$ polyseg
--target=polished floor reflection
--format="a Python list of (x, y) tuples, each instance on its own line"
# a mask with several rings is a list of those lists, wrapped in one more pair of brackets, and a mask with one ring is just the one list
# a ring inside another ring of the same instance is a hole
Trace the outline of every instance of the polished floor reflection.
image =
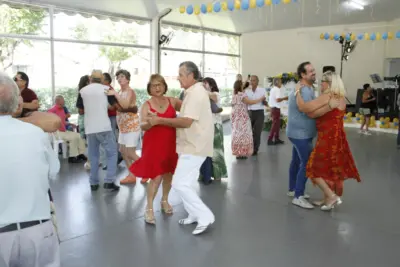
[[(170, 198), (176, 212), (170, 217), (156, 212), (157, 223), (155, 227), (145, 225), (143, 218), (145, 203), (145, 186), (139, 183), (135, 186), (123, 186), (119, 193), (106, 193), (102, 189), (95, 193), (90, 192), (87, 173), (82, 166), (63, 163), (59, 177), (51, 184), (57, 210), (61, 240), (62, 267), (129, 267), (133, 266), (148, 267), (178, 267), (182, 266), (199, 267), (266, 267), (315, 267), (360, 266), (367, 267), (386, 266), (399, 266), (398, 255), (400, 240), (400, 197), (398, 193), (400, 186), (400, 152), (395, 145), (395, 135), (385, 134), (375, 134), (371, 136), (359, 136), (354, 129), (347, 130), (348, 137), (363, 183), (352, 181), (345, 183), (343, 205), (333, 212), (325, 213), (317, 209), (305, 210), (292, 206), (287, 195), (288, 166), (291, 156), (291, 144), (274, 147), (261, 146), (259, 157), (237, 162), (230, 154), (230, 131), (228, 123), (225, 127), (225, 144), (229, 178), (209, 186), (197, 186), (203, 198), (215, 213), (216, 221), (208, 233), (197, 237), (192, 236), (193, 226), (179, 226), (177, 220), (186, 216), (173, 191)], [(320, 197), (320, 192), (309, 183), (306, 190), (315, 198)], [(120, 179), (126, 174), (126, 169), (122, 167), (119, 172)], [(159, 211), (159, 203), (155, 208)]]

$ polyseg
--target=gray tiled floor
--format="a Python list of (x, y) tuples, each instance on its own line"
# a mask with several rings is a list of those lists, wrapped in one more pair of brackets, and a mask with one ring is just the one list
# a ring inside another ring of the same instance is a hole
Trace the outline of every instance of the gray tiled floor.
[[(313, 267), (360, 266), (367, 267), (386, 266), (399, 266), (398, 257), (400, 242), (400, 214), (398, 206), (400, 202), (400, 153), (395, 146), (395, 135), (385, 134), (375, 134), (371, 136), (359, 136), (354, 129), (348, 131), (348, 138), (363, 181), (359, 183), (346, 181), (342, 207), (331, 213), (323, 213), (317, 209), (309, 211), (293, 207), (286, 195), (288, 167), (291, 155), (291, 146), (287, 144), (277, 147), (262, 147), (258, 157), (239, 162), (230, 156), (230, 125), (225, 125), (226, 159), (230, 178), (220, 183), (215, 183), (207, 187), (198, 186), (202, 197), (216, 214), (216, 222), (207, 234), (197, 237), (191, 236), (192, 226), (184, 227), (177, 224), (177, 219), (186, 216), (175, 194), (171, 192), (171, 200), (176, 212), (170, 217), (157, 213), (157, 227), (146, 226), (143, 220), (145, 187), (139, 183), (135, 186), (123, 187), (118, 194), (99, 191), (91, 194), (88, 184), (88, 177), (82, 166), (68, 164), (64, 162), (58, 179), (51, 183), (56, 206), (62, 242), (61, 247), (62, 267), (92, 266), (97, 267), (126, 267), (130, 266), (151, 267), (159, 266), (168, 267), (188, 266), (193, 267), (240, 267), (244, 266), (299, 267)], [(315, 198), (320, 196), (319, 191), (308, 183), (308, 192)], [(119, 176), (124, 177), (127, 169), (121, 168)]]

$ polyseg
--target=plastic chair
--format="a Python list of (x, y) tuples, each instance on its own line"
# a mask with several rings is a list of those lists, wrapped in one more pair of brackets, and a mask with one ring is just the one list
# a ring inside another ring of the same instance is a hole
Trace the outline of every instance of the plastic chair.
[(68, 147), (67, 143), (62, 140), (59, 136), (58, 133), (51, 133), (52, 140), (54, 152), (55, 151), (57, 155), (59, 151), (59, 147), (60, 143), (62, 147), (63, 158), (66, 159), (68, 158)]

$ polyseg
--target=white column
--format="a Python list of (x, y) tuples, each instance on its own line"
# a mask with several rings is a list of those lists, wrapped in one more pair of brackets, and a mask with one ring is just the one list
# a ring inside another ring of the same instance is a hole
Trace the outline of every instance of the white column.
[(151, 23), (151, 59), (151, 72), (154, 73), (160, 73), (161, 59), (161, 51), (159, 43), (159, 41), (161, 34), (161, 28), (160, 23), (162, 18), (169, 14), (172, 10), (169, 8), (162, 10), (155, 18), (154, 17)]

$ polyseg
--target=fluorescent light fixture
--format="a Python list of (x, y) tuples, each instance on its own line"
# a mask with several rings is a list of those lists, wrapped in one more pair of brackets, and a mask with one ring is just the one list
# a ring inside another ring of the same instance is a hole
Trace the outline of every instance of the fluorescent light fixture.
[(356, 9), (360, 10), (364, 10), (364, 5), (358, 1), (352, 0), (348, 0), (350, 1), (346, 1), (345, 4), (350, 7)]

